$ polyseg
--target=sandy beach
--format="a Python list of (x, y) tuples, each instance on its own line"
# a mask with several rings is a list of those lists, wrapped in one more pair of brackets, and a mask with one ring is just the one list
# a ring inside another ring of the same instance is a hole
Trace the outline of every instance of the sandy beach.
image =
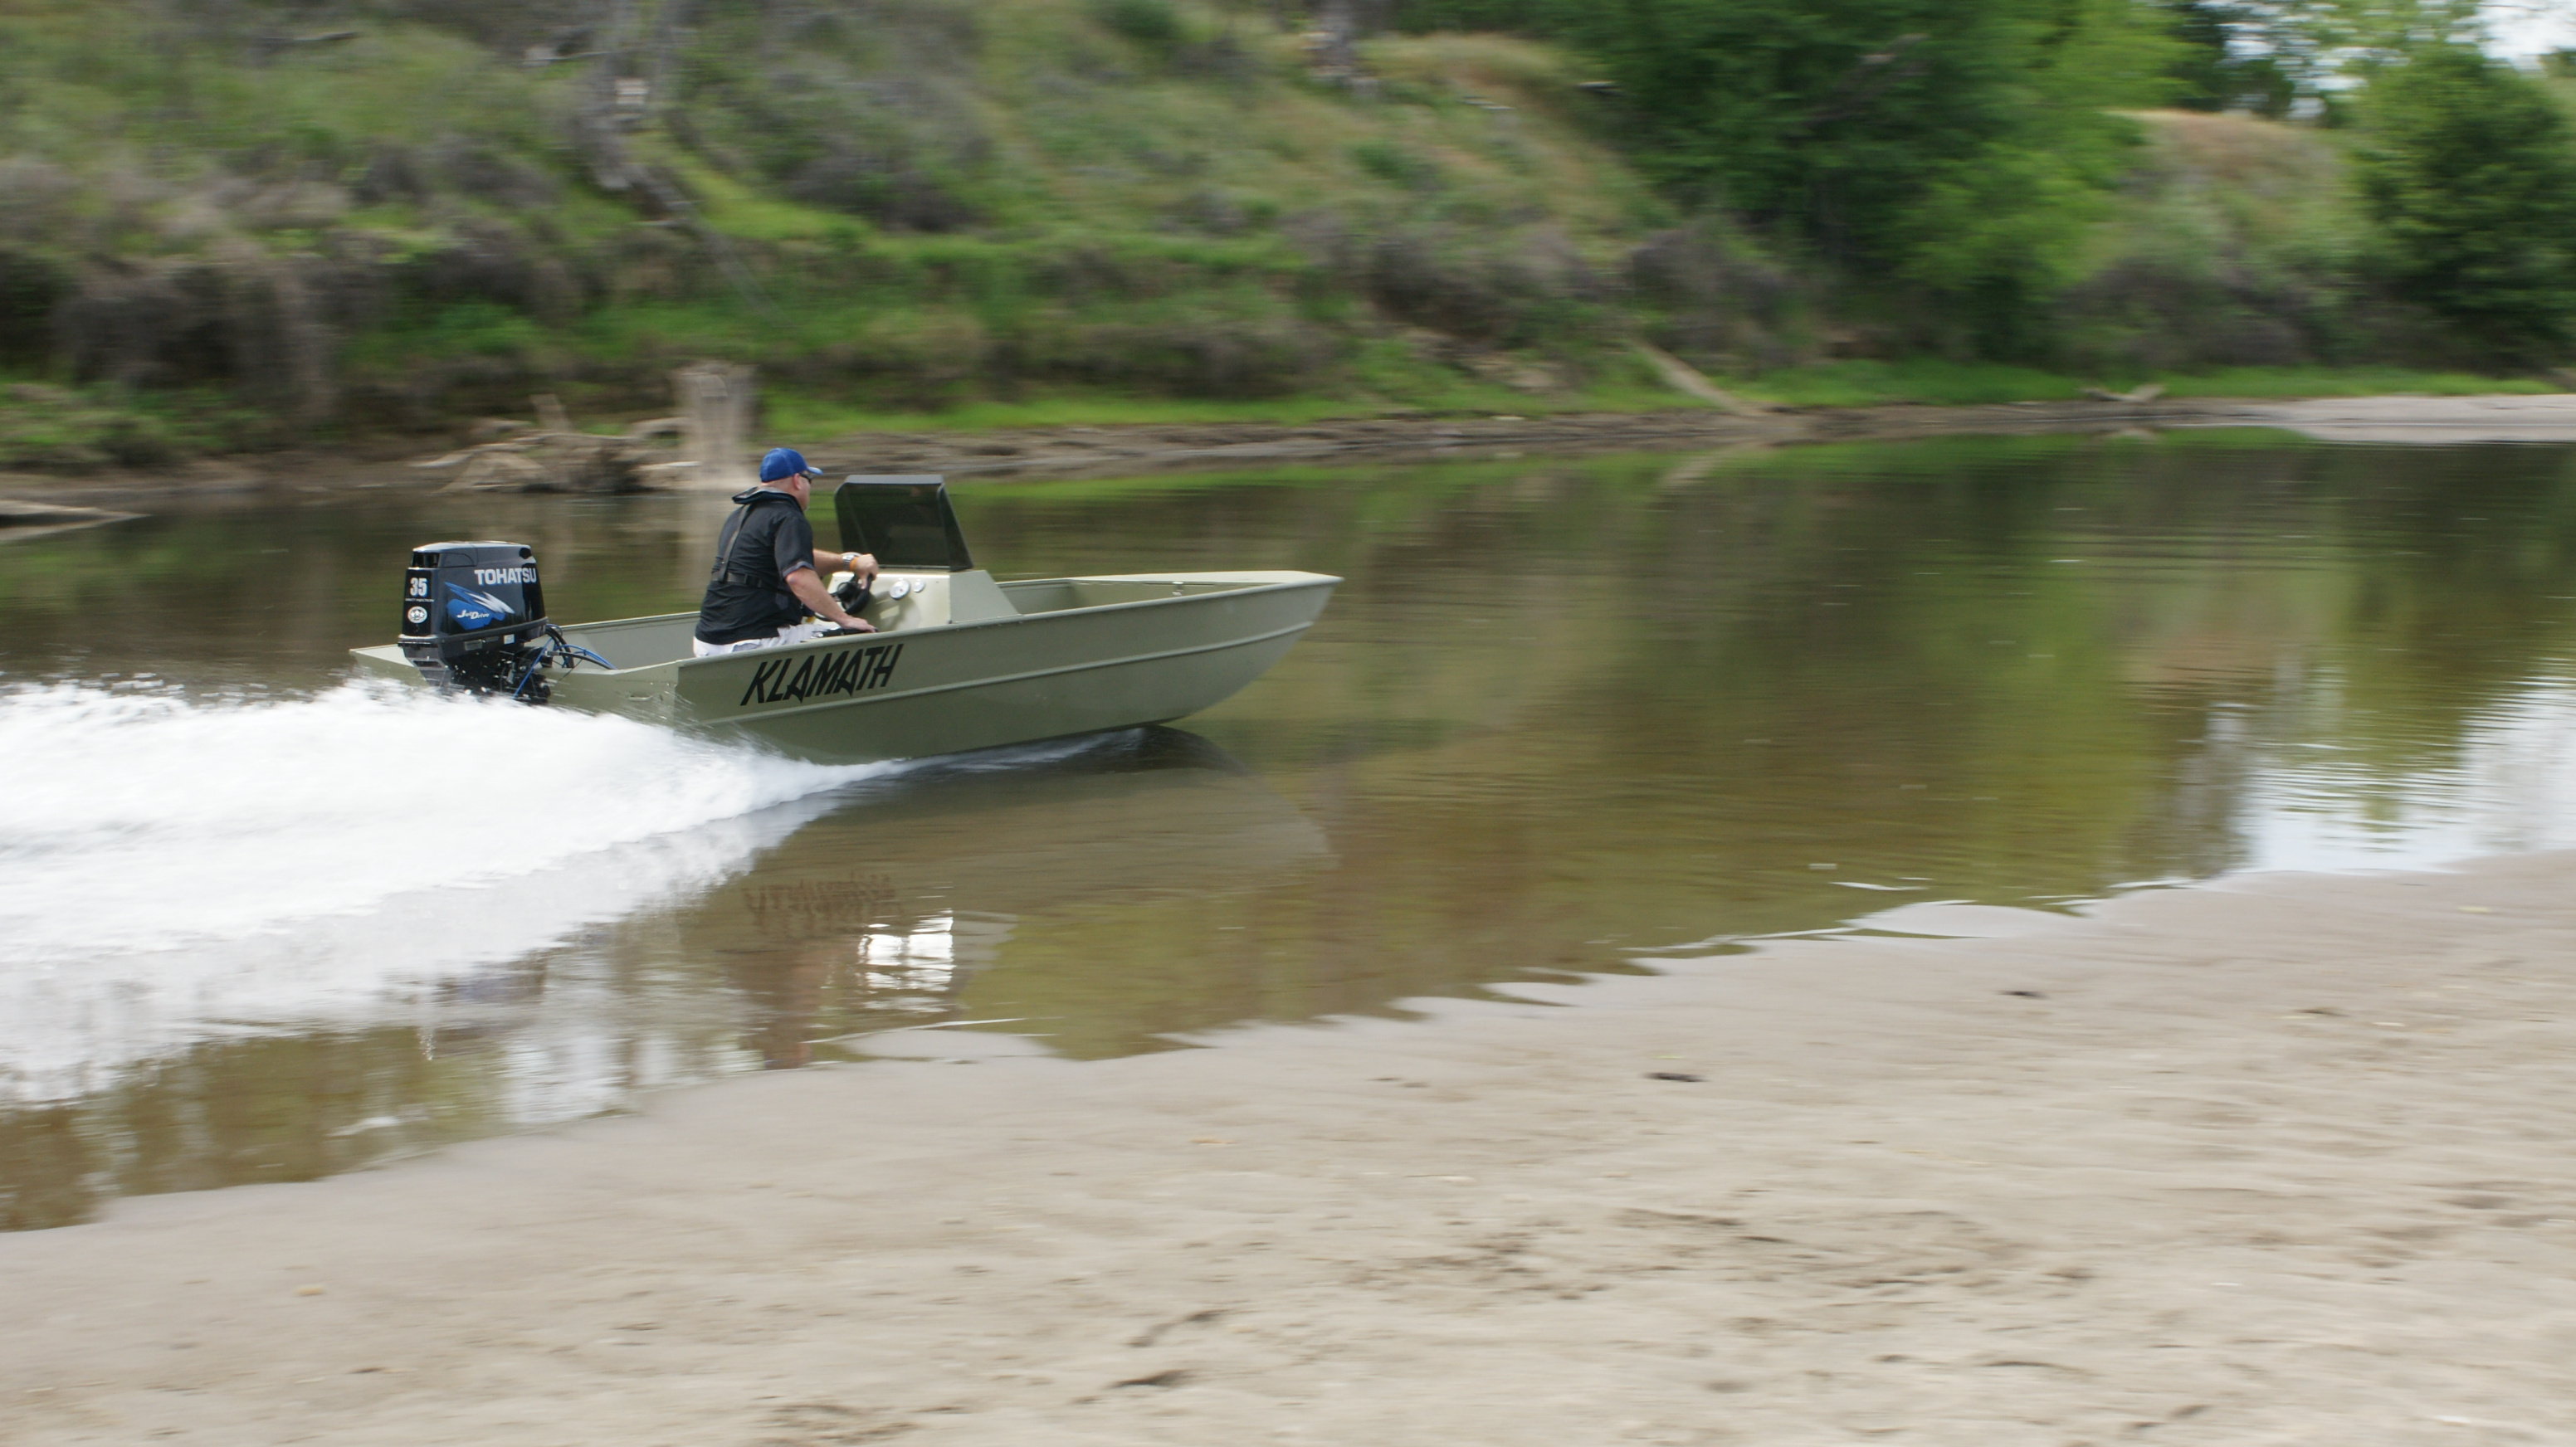
[(2576, 1413), (2576, 1172), (2564, 1145), (2576, 1115), (2576, 856), (2541, 854), (2416, 876), (2258, 876), (2125, 896), (2082, 917), (1921, 905), (1872, 920), (1882, 934), (1775, 942), (1642, 978), (1513, 988), (1507, 1000), (1425, 1002), (1419, 1017), (1233, 1031), (1214, 1047), (1076, 1066), (1006, 1036), (949, 1030), (879, 1036), (880, 1062), (751, 1078), (658, 1098), (643, 1114), (482, 1144), (319, 1183), (121, 1201), (102, 1223), (0, 1238), (0, 1437), (10, 1442), (638, 1444), (1041, 1443), (2212, 1443), (2492, 1444), (2561, 1441)]

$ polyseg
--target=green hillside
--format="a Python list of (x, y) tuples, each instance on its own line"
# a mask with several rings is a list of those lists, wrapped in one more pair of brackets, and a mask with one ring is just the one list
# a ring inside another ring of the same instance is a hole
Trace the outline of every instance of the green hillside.
[(1674, 405), (1630, 345), (1650, 340), (1715, 373), (1792, 402), (2041, 396), (2172, 372), (2413, 360), (2416, 319), (2361, 280), (2365, 247), (2342, 136), (2242, 117), (2090, 114), (2085, 142), (2112, 163), (2040, 232), (2006, 215), (1969, 256), (1940, 232), (1914, 244), (1935, 292), (1940, 265), (2028, 274), (2000, 331), (1895, 296), (1856, 265), (1711, 204), (1638, 141), (1637, 109), (1572, 49), (1495, 35), (1377, 34), (1348, 73), (1294, 29), (1296, 6), (1193, 0), (869, 0), (833, 5), (672, 0), (433, 0), (217, 6), (18, 0), (0, 10), (0, 466), (84, 468), (353, 434), (444, 433), (550, 390), (592, 422), (665, 411), (670, 368), (701, 357), (757, 363), (773, 428), (805, 434), (893, 417), (1077, 420)]
[[(554, 389), (584, 415), (661, 409), (667, 368), (701, 356), (758, 362), (776, 407), (917, 410), (974, 398), (1270, 401), (1283, 409), (1613, 402), (1652, 385), (1620, 352), (1622, 268), (1665, 214), (1628, 169), (1571, 116), (1586, 100), (1563, 56), (1527, 42), (1446, 36), (1379, 42), (1373, 98), (1313, 79), (1297, 38), (1227, 12), (1140, 0), (921, 0), (841, 8), (697, 6), (694, 24), (611, 36), (548, 23), (542, 7), (414, 6), (418, 19), (361, 16), (314, 37), (286, 10), (215, 23), (140, 4), (21, 3), (0, 21), (0, 364), (13, 378), (13, 461), (67, 463), (337, 428), (428, 428), (474, 412), (524, 412), (530, 389)], [(616, 54), (532, 64), (533, 53)]]

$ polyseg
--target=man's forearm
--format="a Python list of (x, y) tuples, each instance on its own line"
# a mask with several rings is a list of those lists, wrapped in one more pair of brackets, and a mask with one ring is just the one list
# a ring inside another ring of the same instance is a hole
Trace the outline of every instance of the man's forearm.
[(835, 571), (848, 570), (864, 581), (872, 581), (879, 568), (872, 554), (829, 552), (818, 548), (815, 553), (815, 568), (826, 577)]
[(819, 575), (811, 570), (799, 568), (787, 575), (786, 582), (792, 593), (819, 617), (843, 626), (851, 626), (859, 621), (842, 609), (832, 597)]

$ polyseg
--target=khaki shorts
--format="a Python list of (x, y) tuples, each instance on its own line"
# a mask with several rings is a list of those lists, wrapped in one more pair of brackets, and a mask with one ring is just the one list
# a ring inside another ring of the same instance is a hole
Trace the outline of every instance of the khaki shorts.
[(772, 637), (761, 637), (720, 644), (692, 638), (695, 657), (709, 657), (808, 641), (834, 631), (836, 625), (822, 621), (784, 626)]

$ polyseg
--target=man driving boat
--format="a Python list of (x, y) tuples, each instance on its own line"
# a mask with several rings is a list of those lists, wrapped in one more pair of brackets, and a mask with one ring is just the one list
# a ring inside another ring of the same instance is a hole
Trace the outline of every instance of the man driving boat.
[[(795, 450), (777, 447), (762, 458), (759, 486), (732, 497), (740, 506), (721, 532), (694, 636), (695, 654), (704, 657), (805, 641), (838, 630), (874, 632), (874, 626), (842, 609), (824, 582), (827, 570), (846, 569), (865, 586), (879, 571), (875, 557), (864, 553), (828, 553), (815, 548), (812, 527), (804, 512), (819, 472)], [(821, 622), (804, 622), (809, 613)]]

